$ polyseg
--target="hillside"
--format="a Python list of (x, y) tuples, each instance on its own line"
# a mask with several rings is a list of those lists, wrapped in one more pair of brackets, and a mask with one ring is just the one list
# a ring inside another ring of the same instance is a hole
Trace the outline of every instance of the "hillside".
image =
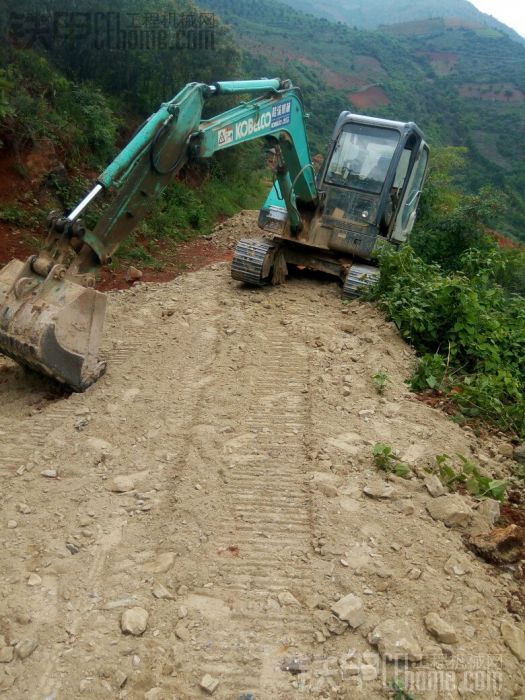
[[(500, 189), (508, 196), (508, 210), (501, 228), (525, 241), (525, 203), (521, 195), (525, 188), (525, 123), (522, 118), (525, 99), (525, 48), (500, 32), (472, 27), (465, 23), (439, 19), (390, 27), (383, 32), (366, 32), (301, 13), (276, 0), (260, 0), (256, 17), (243, 0), (203, 0), (202, 4), (220, 15), (232, 28), (239, 44), (244, 49), (243, 62), (246, 74), (277, 74), (289, 76), (302, 87), (310, 118), (310, 128), (316, 150), (323, 152), (338, 113), (344, 108), (404, 120), (415, 120), (423, 128), (432, 144), (462, 146), (469, 149), (467, 172), (460, 186), (474, 192), (486, 183)], [(515, 136), (511, 143), (507, 137), (510, 131)]]
[(388, 25), (437, 18), (453, 18), (468, 21), (473, 27), (488, 26), (501, 32), (520, 42), (525, 43), (525, 39), (512, 29), (488, 14), (481, 12), (472, 4), (466, 0), (419, 0), (415, 2), (405, 2), (401, 3), (394, 0), (342, 0), (337, 3), (326, 0), (286, 0), (286, 4), (302, 12), (306, 12), (318, 17), (323, 17), (335, 22), (339, 21), (354, 27), (365, 29), (376, 29), (383, 25)]
[[(210, 82), (218, 77), (241, 77), (238, 46), (225, 26), (216, 20), (212, 32), (218, 47), (202, 51), (184, 47), (173, 50), (116, 50), (105, 44), (104, 35), (80, 32), (73, 51), (67, 34), (53, 39), (50, 22), (57, 16), (54, 1), (10, 0), (0, 8), (0, 197), (0, 267), (14, 256), (25, 259), (40, 245), (46, 229), (47, 213), (52, 210), (68, 210), (78, 203), (97, 176), (126, 143), (141, 124), (164, 100), (171, 99), (188, 81)], [(259, 167), (264, 161), (259, 149), (247, 147), (217, 156), (209, 166), (182, 173), (177, 183), (158, 201), (148, 221), (143, 221), (118, 252), (112, 266), (130, 264), (175, 270), (176, 247), (179, 242), (209, 232), (218, 218), (231, 215), (244, 206), (256, 206), (263, 197)], [(200, 7), (187, 0), (163, 0), (153, 4), (148, 0), (118, 0), (113, 6), (127, 32), (130, 15), (144, 22), (153, 8), (163, 17), (199, 17)], [(91, 20), (100, 11), (102, 19), (109, 17), (105, 0), (88, 0)], [(31, 35), (31, 20), (39, 10), (43, 30), (37, 38)], [(230, 106), (228, 98), (218, 98), (213, 105), (218, 112)], [(101, 209), (96, 206), (89, 213), (88, 225), (92, 225)], [(79, 13), (64, 12), (65, 21), (72, 21)], [(81, 5), (70, 3), (70, 10), (78, 10)], [(19, 17), (19, 33), (13, 18)]]
[[(385, 29), (389, 35), (402, 41), (404, 47), (429, 68), (431, 72), (429, 91), (435, 95), (437, 108), (442, 113), (442, 128), (448, 130), (450, 142), (466, 146), (470, 155), (470, 168), (467, 185), (474, 190), (488, 183), (508, 196), (506, 221), (516, 236), (524, 241), (523, 194), (525, 190), (525, 121), (523, 117), (525, 102), (525, 49), (502, 35), (497, 36), (480, 30), (453, 24), (446, 20), (435, 19), (430, 21), (393, 26)], [(509, 134), (515, 137), (510, 141)]]
[[(0, 196), (0, 236), (6, 235), (6, 227), (28, 228), (32, 222), (44, 221), (47, 209), (70, 207), (86, 188), (90, 178), (108, 162), (141, 121), (163, 100), (172, 97), (187, 80), (210, 81), (227, 77), (277, 75), (290, 77), (302, 90), (309, 115), (308, 129), (314, 152), (323, 153), (338, 114), (344, 108), (420, 123), (432, 145), (468, 147), (468, 166), (458, 185), (472, 193), (488, 183), (507, 194), (507, 215), (501, 220), (491, 222), (494, 228), (525, 241), (525, 124), (522, 117), (525, 100), (525, 48), (501, 33), (464, 21), (435, 19), (392, 25), (379, 32), (364, 31), (301, 13), (276, 0), (260, 0), (255, 16), (250, 5), (240, 0), (203, 0), (200, 5), (217, 13), (233, 30), (217, 24), (213, 52), (116, 52), (78, 47), (73, 54), (63, 45), (25, 47), (6, 39), (1, 48), (0, 91), (0, 173), (6, 173)], [(237, 206), (252, 205), (242, 194), (248, 179), (261, 168), (260, 148), (254, 147), (220, 155), (212, 167), (224, 192), (190, 196), (199, 213), (183, 219), (174, 236), (166, 216), (156, 218), (169, 241), (198, 232), (208, 232), (216, 215), (232, 214)], [(181, 0), (164, 0), (158, 10), (197, 11), (196, 6)], [(138, 259), (153, 264), (155, 253), (135, 237)], [(143, 13), (150, 5), (147, 0), (126, 0), (125, 6)], [(34, 0), (10, 1), (6, 9), (31, 10)], [(7, 10), (0, 14), (0, 27), (6, 28)], [(163, 206), (178, 218), (179, 207)], [(252, 181), (249, 196), (261, 189)], [(92, 0), (93, 8), (103, 8), (101, 0)], [(153, 232), (144, 224), (145, 241)], [(228, 103), (216, 103), (217, 110)]]

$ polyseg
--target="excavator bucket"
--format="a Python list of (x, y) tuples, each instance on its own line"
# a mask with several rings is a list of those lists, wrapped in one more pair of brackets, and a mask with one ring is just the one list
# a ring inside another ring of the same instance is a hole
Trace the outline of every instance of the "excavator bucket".
[(100, 377), (105, 370), (105, 362), (99, 361), (97, 355), (102, 336), (106, 299), (104, 294), (93, 289), (87, 288), (68, 278), (63, 269), (52, 268), (47, 277), (42, 277), (32, 271), (32, 257), (24, 263), (14, 259), (0, 271), (0, 352), (10, 357), (16, 361), (52, 378), (76, 391), (83, 391)]

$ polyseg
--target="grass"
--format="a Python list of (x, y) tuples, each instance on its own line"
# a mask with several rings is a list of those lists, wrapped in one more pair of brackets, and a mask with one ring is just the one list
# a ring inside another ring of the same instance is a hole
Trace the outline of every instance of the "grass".
[(216, 177), (210, 177), (198, 187), (190, 187), (182, 181), (178, 181), (169, 186), (151, 213), (121, 246), (114, 258), (113, 266), (127, 262), (158, 270), (162, 268), (177, 244), (211, 233), (218, 220), (232, 216), (242, 209), (260, 208), (267, 192), (267, 186), (263, 181), (261, 173), (255, 173), (246, 179), (234, 178), (227, 180), (221, 180)]

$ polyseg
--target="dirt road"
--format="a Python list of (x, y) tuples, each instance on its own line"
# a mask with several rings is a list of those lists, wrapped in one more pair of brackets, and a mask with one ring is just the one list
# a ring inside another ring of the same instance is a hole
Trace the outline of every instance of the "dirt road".
[[(520, 585), (511, 569), (501, 572), (473, 556), (462, 543), (465, 526), (489, 527), (489, 514), (466, 496), (457, 496), (455, 525), (448, 527), (426, 507), (449, 496), (432, 497), (423, 484), (423, 468), (440, 453), (473, 455), (494, 472), (505, 473), (509, 465), (495, 441), (484, 445), (441, 413), (413, 399), (404, 383), (413, 361), (412, 353), (373, 306), (361, 303), (342, 304), (337, 284), (301, 276), (278, 288), (251, 290), (230, 280), (228, 264), (220, 263), (162, 285), (144, 285), (110, 295), (104, 352), (108, 360), (108, 374), (84, 395), (58, 396), (46, 381), (0, 359), (1, 518), (0, 587), (0, 688), (8, 698), (200, 698), (210, 694), (219, 699), (383, 698), (385, 678), (403, 677), (406, 671), (382, 660), (395, 646), (414, 659), (412, 680), (428, 684), (417, 698), (464, 698), (472, 686), (482, 698), (525, 697), (523, 664), (502, 637), (502, 621), (523, 630), (521, 613), (508, 611), (509, 600), (517, 600)], [(387, 442), (413, 467), (413, 479), (383, 479), (372, 462), (372, 445)], [(350, 624), (330, 611), (335, 602), (352, 593)], [(391, 378), (383, 397), (376, 392), (371, 376), (382, 369)], [(434, 612), (450, 629), (437, 633), (425, 617)]]

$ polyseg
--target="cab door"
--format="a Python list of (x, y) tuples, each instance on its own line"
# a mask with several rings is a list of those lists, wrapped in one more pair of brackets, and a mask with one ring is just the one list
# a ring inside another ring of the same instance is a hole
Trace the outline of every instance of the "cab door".
[(395, 225), (391, 235), (391, 239), (398, 242), (405, 242), (408, 238), (413, 228), (415, 222), (417, 211), (417, 206), (420, 198), (428, 164), (429, 150), (426, 143), (422, 140), (417, 157), (413, 164), (408, 183), (398, 210)]

